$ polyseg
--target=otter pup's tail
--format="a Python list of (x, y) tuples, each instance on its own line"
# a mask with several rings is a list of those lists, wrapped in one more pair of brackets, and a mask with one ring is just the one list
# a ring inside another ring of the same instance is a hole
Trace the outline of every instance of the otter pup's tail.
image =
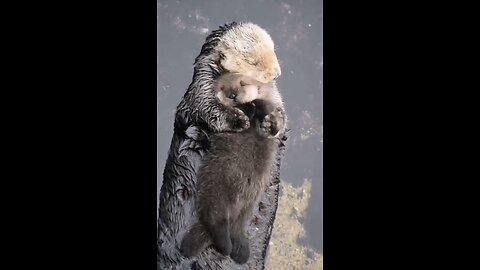
[(208, 234), (200, 223), (196, 222), (192, 227), (185, 235), (183, 239), (181, 244), (180, 251), (184, 257), (190, 258), (197, 255), (202, 251), (209, 245), (211, 244), (211, 240)]

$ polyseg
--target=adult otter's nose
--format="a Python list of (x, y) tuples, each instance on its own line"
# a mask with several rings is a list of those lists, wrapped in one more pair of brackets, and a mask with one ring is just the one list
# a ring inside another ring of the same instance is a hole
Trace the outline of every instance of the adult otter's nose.
[(277, 67), (275, 70), (275, 74), (274, 79), (278, 79), (276, 78), (280, 77), (281, 73), (281, 71), (280, 67)]

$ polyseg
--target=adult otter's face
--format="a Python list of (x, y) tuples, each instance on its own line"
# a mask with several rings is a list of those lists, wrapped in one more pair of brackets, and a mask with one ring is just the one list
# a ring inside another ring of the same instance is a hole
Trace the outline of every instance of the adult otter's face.
[(265, 30), (254, 24), (248, 23), (243, 23), (227, 31), (221, 39), (217, 48), (220, 54), (220, 65), (229, 72), (237, 72), (251, 77), (263, 83), (267, 83), (277, 78), (281, 75), (281, 69), (274, 50), (274, 44), (270, 36)]

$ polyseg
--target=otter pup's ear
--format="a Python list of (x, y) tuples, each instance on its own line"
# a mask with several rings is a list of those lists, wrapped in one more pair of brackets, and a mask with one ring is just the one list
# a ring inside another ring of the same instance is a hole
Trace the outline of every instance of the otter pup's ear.
[(248, 117), (251, 121), (254, 116), (256, 111), (256, 107), (254, 103), (250, 102), (251, 103), (247, 103), (239, 105), (238, 108), (244, 112), (247, 117)]
[(241, 79), (240, 84), (242, 87), (248, 85), (247, 83), (242, 80)]

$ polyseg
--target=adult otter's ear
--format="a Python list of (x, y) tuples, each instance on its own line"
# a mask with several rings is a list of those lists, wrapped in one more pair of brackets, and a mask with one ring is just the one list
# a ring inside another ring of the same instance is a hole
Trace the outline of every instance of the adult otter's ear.
[(247, 117), (251, 120), (254, 116), (256, 111), (256, 107), (255, 104), (250, 102), (251, 103), (240, 104), (242, 105), (237, 106), (238, 108), (244, 112)]

